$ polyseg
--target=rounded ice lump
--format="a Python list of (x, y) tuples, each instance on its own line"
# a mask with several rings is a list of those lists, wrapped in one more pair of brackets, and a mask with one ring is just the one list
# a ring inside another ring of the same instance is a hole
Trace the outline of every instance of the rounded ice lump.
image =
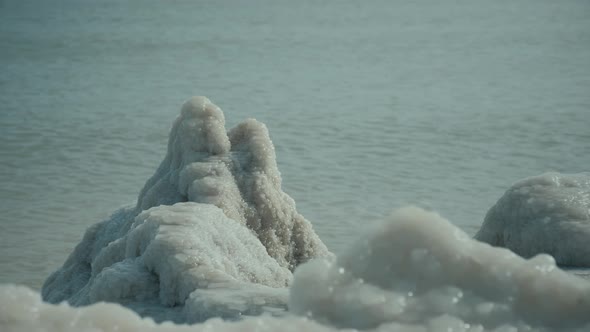
[(554, 257), (558, 264), (570, 266), (590, 267), (590, 173), (569, 174), (547, 173), (519, 181), (510, 188), (488, 212), (481, 228), (474, 238), (493, 245), (507, 248), (524, 257), (531, 257), (540, 253), (545, 253)]

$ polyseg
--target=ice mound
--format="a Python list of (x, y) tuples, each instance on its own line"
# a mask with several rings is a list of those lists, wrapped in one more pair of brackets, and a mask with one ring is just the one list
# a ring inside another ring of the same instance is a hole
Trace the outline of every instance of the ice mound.
[(520, 181), (513, 185), (488, 212), (480, 230), (476, 235), (476, 239), (489, 243), (495, 246), (506, 247), (524, 257), (531, 257), (540, 253), (545, 253), (554, 257), (558, 264), (565, 265), (590, 267), (590, 173), (569, 174), (547, 173), (542, 175), (531, 177)]
[[(223, 112), (204, 97), (197, 97), (186, 102), (171, 131), (166, 157), (141, 191), (136, 206), (120, 209), (109, 219), (90, 227), (63, 267), (47, 278), (42, 290), (43, 299), (54, 304), (41, 302), (39, 295), (27, 289), (8, 285), (0, 286), (0, 331), (319, 331), (334, 331), (348, 328), (378, 331), (497, 331), (590, 331), (590, 283), (556, 268), (555, 260), (544, 252), (554, 255), (562, 263), (584, 262), (589, 257), (587, 248), (590, 176), (550, 174), (525, 180), (511, 188), (490, 212), (478, 237), (494, 244), (506, 245), (515, 239), (527, 239), (526, 249), (539, 247), (521, 255), (534, 257), (528, 260), (504, 248), (498, 248), (472, 239), (437, 214), (412, 207), (399, 210), (384, 223), (374, 227), (338, 259), (331, 255), (309, 224), (296, 210), (294, 201), (282, 191), (272, 143), (263, 124), (249, 119), (226, 133)], [(197, 324), (193, 325), (155, 324), (164, 321)]]
[[(8, 285), (0, 286), (0, 331), (7, 331), (256, 331), (337, 331), (355, 329), (371, 331), (430, 332), (448, 331), (469, 332), (507, 332), (518, 331), (559, 332), (590, 331), (590, 282), (559, 270), (551, 256), (543, 254), (527, 260), (508, 250), (474, 240), (437, 214), (412, 207), (399, 210), (384, 223), (373, 227), (341, 256), (316, 259), (297, 267), (288, 295), (285, 288), (271, 287), (288, 281), (290, 272), (264, 253), (264, 248), (246, 227), (228, 218), (215, 206), (193, 203), (181, 203), (153, 208), (140, 214), (129, 228), (127, 234), (104, 249), (96, 266), (105, 265), (81, 292), (99, 297), (116, 296), (121, 303), (144, 316), (158, 317), (158, 311), (187, 322), (202, 322), (194, 325), (155, 324), (151, 318), (142, 319), (134, 312), (115, 304), (99, 303), (75, 309), (64, 303), (56, 305), (41, 302), (37, 294), (25, 288)], [(164, 296), (172, 302), (185, 297), (184, 305), (169, 307), (160, 304), (162, 291), (155, 284), (164, 282)], [(241, 318), (236, 323), (214, 318), (204, 321), (207, 312), (226, 318)], [(241, 316), (239, 312), (264, 313), (259, 317)], [(244, 270), (235, 267), (247, 263), (251, 265)], [(286, 304), (290, 311), (277, 314)], [(148, 269), (159, 272), (164, 276), (158, 277)], [(180, 243), (184, 250), (173, 249)], [(122, 252), (112, 247), (126, 247)], [(208, 253), (202, 256), (201, 247)]]
[(311, 317), (319, 321), (342, 328), (373, 329), (380, 331), (559, 331), (575, 330), (584, 331), (590, 330), (590, 283), (557, 268), (553, 259), (547, 255), (539, 255), (527, 261), (506, 249), (494, 247), (472, 239), (463, 232), (436, 214), (411, 207), (397, 211), (389, 221), (371, 230), (366, 237), (358, 241), (343, 255), (336, 260), (318, 259), (300, 266), (295, 273), (295, 278), (290, 290), (289, 308), (294, 313)]
[[(88, 280), (75, 290), (67, 284), (58, 284), (64, 279), (82, 277), (58, 272), (48, 279), (44, 288), (44, 297), (50, 302), (58, 302), (66, 298), (70, 304), (78, 306), (103, 301), (121, 303), (141, 314), (153, 317), (158, 321), (197, 322), (214, 316), (232, 318), (242, 315), (285, 310), (288, 293), (285, 288), (291, 280), (291, 272), (271, 258), (262, 244), (248, 228), (225, 216), (221, 210), (213, 205), (188, 202), (152, 208), (139, 214), (129, 228), (125, 235), (109, 243), (94, 255), (88, 271), (83, 271)], [(86, 247), (86, 238), (79, 247)]]
[(44, 300), (55, 303), (66, 300), (74, 305), (85, 305), (101, 301), (117, 302), (158, 320), (171, 319), (176, 321), (191, 322), (202, 320), (211, 316), (236, 317), (241, 315), (280, 311), (285, 308), (287, 293), (285, 288), (291, 280), (291, 270), (311, 258), (332, 256), (307, 221), (296, 211), (294, 201), (281, 190), (281, 179), (276, 163), (274, 149), (265, 126), (254, 120), (246, 120), (226, 134), (224, 123), (224, 114), (205, 97), (195, 97), (185, 103), (171, 130), (166, 157), (141, 191), (136, 206), (118, 210), (107, 220), (90, 227), (62, 268), (51, 275), (44, 284), (42, 292)]

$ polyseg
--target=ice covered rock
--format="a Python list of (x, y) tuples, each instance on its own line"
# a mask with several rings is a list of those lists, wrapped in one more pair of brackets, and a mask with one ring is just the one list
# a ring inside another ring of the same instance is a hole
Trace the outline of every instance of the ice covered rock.
[[(205, 97), (195, 97), (186, 102), (170, 133), (167, 154), (159, 167), (140, 192), (136, 206), (120, 209), (107, 220), (92, 226), (61, 268), (47, 279), (42, 289), (43, 299), (53, 303), (67, 301), (75, 305), (85, 305), (99, 301), (119, 302), (143, 314), (152, 316), (159, 320), (193, 321), (214, 315), (225, 316), (271, 312), (284, 309), (291, 270), (313, 257), (332, 256), (307, 221), (296, 211), (294, 201), (281, 190), (281, 179), (276, 163), (274, 149), (265, 126), (254, 120), (247, 120), (226, 133), (222, 111)], [(255, 303), (245, 306), (253, 299)]]
[(142, 210), (162, 204), (170, 205), (178, 202), (189, 201), (213, 204), (221, 208), (228, 217), (246, 225), (255, 232), (271, 256), (283, 266), (291, 269), (313, 257), (328, 255), (327, 249), (313, 230), (310, 223), (296, 211), (294, 200), (281, 190), (281, 177), (277, 167), (274, 148), (265, 125), (253, 119), (246, 120), (226, 133), (224, 116), (221, 110), (204, 97), (195, 97), (184, 103), (180, 115), (175, 122), (170, 133), (167, 155), (152, 178), (147, 181), (138, 198), (137, 209)]
[[(286, 307), (287, 292), (285, 288), (291, 280), (291, 272), (268, 255), (263, 245), (247, 227), (229, 218), (215, 205), (187, 202), (168, 206), (164, 205), (152, 208), (139, 214), (123, 236), (109, 243), (94, 255), (87, 276), (88, 280), (76, 290), (67, 283), (60, 284), (64, 279), (59, 271), (48, 279), (44, 288), (44, 298), (50, 302), (58, 302), (65, 298), (73, 305), (86, 305), (101, 301), (122, 303), (142, 314), (161, 320), (171, 320), (179, 322), (197, 322), (214, 316), (219, 317), (235, 318), (243, 314), (259, 314), (263, 312), (280, 311)], [(83, 241), (81, 247), (88, 244)]]
[(336, 260), (318, 259), (302, 265), (296, 270), (294, 281), (290, 289), (289, 307), (292, 312), (310, 317), (334, 326), (363, 329), (376, 328), (380, 331), (400, 330), (405, 331), (530, 331), (583, 331), (590, 328), (590, 283), (560, 270), (550, 256), (541, 254), (527, 261), (504, 248), (496, 248), (471, 238), (437, 214), (410, 207), (398, 211), (386, 222), (373, 229)]
[(506, 247), (524, 257), (531, 257), (540, 253), (545, 253), (554, 257), (558, 264), (565, 265), (590, 267), (590, 173), (569, 174), (548, 173), (519, 181), (510, 188), (488, 212), (481, 228), (475, 237), (479, 240), (497, 246)]

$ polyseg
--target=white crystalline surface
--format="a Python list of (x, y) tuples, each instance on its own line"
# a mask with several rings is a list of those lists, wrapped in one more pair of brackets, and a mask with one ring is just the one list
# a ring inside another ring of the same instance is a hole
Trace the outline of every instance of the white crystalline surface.
[(570, 174), (548, 173), (519, 181), (510, 188), (488, 212), (480, 231), (476, 234), (476, 239), (498, 246), (505, 247), (525, 257), (531, 257), (540, 253), (550, 254), (556, 259), (557, 263), (562, 265), (590, 267), (590, 173)]
[(205, 97), (194, 97), (185, 103), (170, 133), (167, 155), (152, 178), (148, 180), (138, 198), (137, 206), (122, 209), (113, 214), (110, 219), (92, 226), (62, 267), (47, 279), (42, 290), (44, 300), (53, 303), (67, 301), (74, 305), (85, 305), (101, 301), (118, 302), (154, 319), (193, 322), (215, 316), (229, 317), (266, 312), (276, 313), (285, 310), (288, 285), (295, 267), (311, 258), (332, 256), (307, 221), (295, 209), (295, 202), (281, 190), (281, 179), (277, 168), (273, 146), (265, 126), (254, 120), (247, 120), (226, 133), (222, 111)]

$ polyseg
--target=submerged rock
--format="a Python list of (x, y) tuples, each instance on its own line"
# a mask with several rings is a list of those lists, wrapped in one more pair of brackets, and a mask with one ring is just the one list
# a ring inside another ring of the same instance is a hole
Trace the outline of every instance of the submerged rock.
[(493, 245), (507, 248), (524, 257), (531, 257), (537, 254), (545, 253), (554, 257), (558, 264), (572, 266), (590, 267), (590, 173), (570, 174), (548, 173), (519, 181), (510, 188), (488, 212), (481, 228), (474, 238)]

